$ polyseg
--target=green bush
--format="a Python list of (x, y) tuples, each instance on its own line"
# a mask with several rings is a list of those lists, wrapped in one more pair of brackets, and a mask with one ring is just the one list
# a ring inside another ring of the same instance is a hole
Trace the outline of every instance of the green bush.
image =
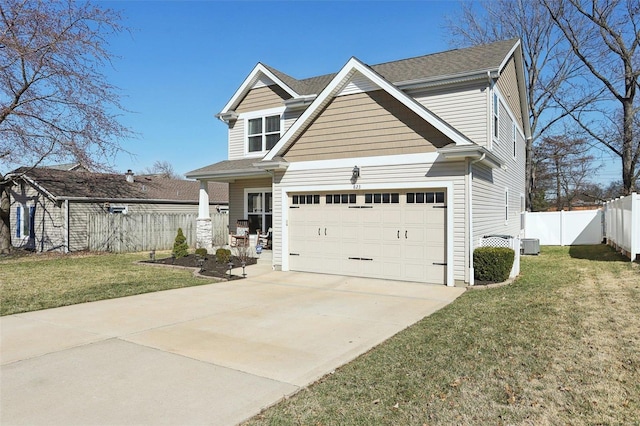
[(177, 235), (175, 238), (172, 253), (175, 258), (180, 258), (184, 257), (188, 255), (188, 245), (186, 241), (186, 237), (185, 237), (181, 228), (178, 228)]
[(508, 279), (510, 272), (512, 268), (515, 254), (512, 249), (500, 247), (481, 247), (474, 250), (473, 258), (474, 272), (475, 279), (482, 281), (487, 281), (502, 282)]
[(195, 250), (195, 254), (201, 257), (206, 257), (208, 253), (206, 248), (198, 248)]
[(228, 263), (231, 257), (231, 250), (222, 248), (220, 248), (216, 250), (216, 262), (224, 264)]

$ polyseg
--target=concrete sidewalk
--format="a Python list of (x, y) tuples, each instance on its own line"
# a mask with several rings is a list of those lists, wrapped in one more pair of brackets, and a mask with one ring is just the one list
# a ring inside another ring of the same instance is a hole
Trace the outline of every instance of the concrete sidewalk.
[(232, 425), (251, 417), (267, 406), (311, 383), (403, 329), (446, 305), (463, 293), (464, 289), (410, 283), (292, 272), (273, 272), (256, 264), (245, 280), (179, 289), (9, 316), (0, 318), (0, 423), (4, 425), (23, 424), (56, 425), (189, 424)]

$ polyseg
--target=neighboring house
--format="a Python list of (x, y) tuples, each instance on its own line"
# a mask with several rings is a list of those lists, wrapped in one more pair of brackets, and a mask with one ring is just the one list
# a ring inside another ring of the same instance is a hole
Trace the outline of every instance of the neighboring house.
[[(229, 182), (229, 223), (232, 228), (237, 219), (248, 219), (251, 230), (273, 228), (273, 268), (453, 285), (473, 282), (472, 254), (481, 237), (488, 234), (522, 235), (525, 183), (525, 140), (530, 137), (521, 44), (517, 39), (369, 66), (353, 57), (335, 74), (298, 80), (259, 62), (217, 116), (228, 125), (228, 159), (190, 172), (185, 176), (204, 182), (212, 180)], [(206, 186), (201, 186), (200, 245), (206, 246), (210, 241), (206, 234)]]
[[(16, 184), (10, 189), (12, 245), (38, 251), (78, 251), (87, 249), (87, 233), (88, 215), (92, 213), (117, 214), (156, 213), (198, 213), (200, 183), (193, 181), (141, 176), (136, 176), (130, 171), (126, 174), (87, 173), (84, 168), (68, 170), (50, 167), (46, 168), (20, 168), (11, 173), (16, 177)], [(228, 183), (208, 182), (210, 196), (209, 205), (211, 209), (226, 210), (228, 202)]]

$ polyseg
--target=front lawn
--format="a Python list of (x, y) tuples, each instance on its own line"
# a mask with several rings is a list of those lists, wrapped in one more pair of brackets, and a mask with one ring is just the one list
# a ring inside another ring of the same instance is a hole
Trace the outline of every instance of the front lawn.
[(37, 254), (12, 258), (0, 258), (0, 315), (5, 315), (99, 300), (170, 289), (206, 284), (215, 281), (193, 277), (192, 271), (150, 266), (136, 265), (134, 261), (148, 259), (148, 253), (118, 254), (94, 254), (61, 255), (57, 254)]
[(253, 425), (332, 425), (535, 424), (640, 424), (640, 265), (631, 263), (605, 246), (578, 247), (544, 247), (540, 256), (522, 258), (522, 276), (511, 285), (493, 289), (469, 291), (447, 307), (407, 329), (305, 390), (267, 410), (247, 423)]

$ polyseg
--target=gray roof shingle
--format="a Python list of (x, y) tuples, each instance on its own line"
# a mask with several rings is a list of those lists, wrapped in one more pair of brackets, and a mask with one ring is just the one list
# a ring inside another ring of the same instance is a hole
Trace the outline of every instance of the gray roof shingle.
[[(395, 84), (417, 80), (424, 80), (469, 73), (497, 69), (514, 46), (518, 39), (509, 39), (488, 44), (441, 52), (410, 58), (383, 63), (369, 66), (375, 71), (390, 82)], [(262, 64), (286, 84), (298, 93), (302, 95), (319, 94), (328, 84), (337, 73), (329, 74), (298, 80), (272, 67)]]
[[(30, 169), (22, 168), (12, 172), (16, 174), (23, 174), (55, 197), (66, 198), (115, 199), (166, 200), (181, 202), (189, 201), (199, 202), (199, 182), (195, 181), (170, 179), (153, 176), (135, 176), (132, 183), (126, 181), (125, 175), (121, 174), (93, 173), (81, 171), (70, 171), (45, 168), (38, 168)], [(209, 182), (209, 198), (211, 203), (228, 203), (228, 184), (217, 182)]]

